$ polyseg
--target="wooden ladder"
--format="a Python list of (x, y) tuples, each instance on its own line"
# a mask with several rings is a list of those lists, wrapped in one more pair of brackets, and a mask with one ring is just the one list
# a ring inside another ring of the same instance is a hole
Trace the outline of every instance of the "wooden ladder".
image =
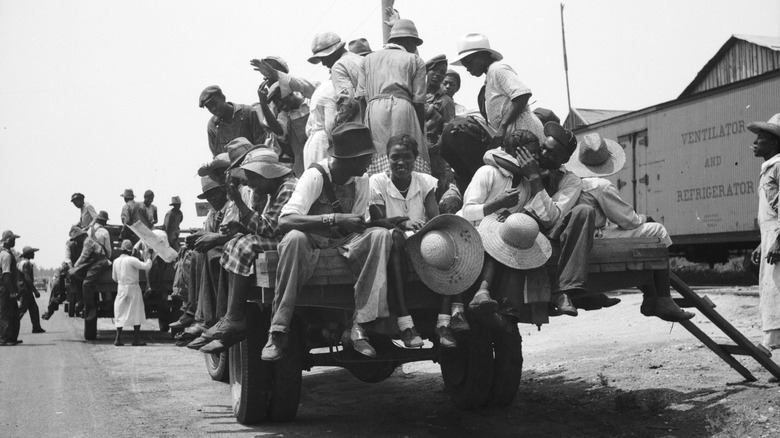
[(670, 272), (670, 284), (684, 298), (674, 300), (682, 307), (695, 307), (717, 327), (737, 344), (731, 345), (718, 344), (688, 319), (679, 323), (748, 381), (756, 381), (756, 377), (737, 360), (734, 355), (748, 355), (752, 357), (776, 378), (780, 380), (780, 366), (770, 359), (771, 353), (762, 347), (757, 346), (750, 341), (715, 310), (715, 305), (706, 296), (702, 297), (698, 295), (676, 275)]

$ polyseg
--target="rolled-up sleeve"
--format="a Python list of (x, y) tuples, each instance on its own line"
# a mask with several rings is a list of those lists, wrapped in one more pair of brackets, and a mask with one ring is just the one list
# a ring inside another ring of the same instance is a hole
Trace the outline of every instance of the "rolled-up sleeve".
[(542, 190), (536, 194), (526, 206), (526, 210), (532, 212), (542, 223), (545, 229), (549, 229), (562, 217), (567, 214), (576, 203), (582, 189), (582, 182), (579, 177), (570, 172), (566, 172), (558, 185), (558, 190), (553, 196), (549, 196), (546, 190)]
[(484, 204), (487, 202), (491, 187), (493, 186), (495, 169), (489, 166), (481, 166), (475, 173), (463, 196), (463, 207), (457, 214), (472, 222), (479, 221), (484, 218)]

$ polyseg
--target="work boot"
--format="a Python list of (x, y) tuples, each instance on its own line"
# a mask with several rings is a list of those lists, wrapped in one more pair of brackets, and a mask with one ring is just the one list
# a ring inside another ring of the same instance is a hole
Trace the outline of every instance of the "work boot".
[(481, 315), (488, 315), (494, 313), (498, 310), (498, 303), (490, 297), (488, 290), (484, 289), (480, 289), (474, 296), (469, 305), (469, 309), (475, 311)]
[(671, 297), (655, 297), (654, 302), (654, 306), (651, 308), (643, 302), (640, 310), (644, 316), (655, 316), (663, 320), (671, 322), (679, 322), (684, 320), (688, 320), (694, 317), (694, 313), (685, 311), (677, 305)]
[(211, 354), (219, 354), (227, 350), (231, 346), (223, 344), (221, 340), (214, 340), (199, 349), (200, 353)]
[(470, 330), (470, 326), (466, 318), (464, 313), (458, 312), (451, 317), (450, 325), (450, 329), (454, 332), (461, 332)]
[(246, 317), (238, 320), (231, 320), (226, 317), (222, 317), (213, 327), (204, 331), (202, 336), (210, 340), (222, 339), (226, 337), (245, 335), (247, 328)]
[(190, 326), (196, 321), (193, 316), (187, 313), (185, 313), (180, 317), (178, 321), (169, 324), (169, 328), (173, 330), (180, 330)]
[(51, 318), (52, 314), (52, 312), (48, 311), (48, 310), (42, 314), (41, 317), (44, 320), (48, 320)]
[(268, 339), (261, 353), (261, 359), (265, 361), (275, 361), (281, 359), (284, 355), (284, 353), (287, 348), (289, 343), (288, 334), (283, 332), (270, 332), (268, 338)]
[(406, 348), (420, 348), (425, 344), (416, 329), (413, 326), (404, 330), (400, 334), (400, 338), (403, 342)]
[(564, 292), (561, 292), (554, 297), (554, 303), (556, 308), (560, 314), (576, 317), (578, 314), (576, 307), (574, 307), (568, 295)]
[(450, 326), (440, 326), (436, 328), (436, 333), (440, 346), (446, 348), (457, 348), (457, 342), (454, 336)]

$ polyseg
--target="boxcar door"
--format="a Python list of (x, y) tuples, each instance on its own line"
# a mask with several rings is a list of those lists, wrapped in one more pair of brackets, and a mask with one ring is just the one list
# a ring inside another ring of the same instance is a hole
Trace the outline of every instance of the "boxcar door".
[(622, 199), (631, 204), (634, 205), (635, 201), (633, 177), (634, 174), (632, 165), (634, 152), (633, 141), (633, 134), (629, 134), (627, 135), (619, 136), (617, 140), (618, 142), (623, 148), (626, 155), (626, 163), (621, 171), (608, 178), (619, 188), (619, 193)]
[(648, 155), (647, 150), (649, 145), (647, 131), (645, 130), (634, 134), (633, 166), (634, 170), (635, 188), (635, 194), (636, 194), (634, 206), (635, 210), (639, 213), (648, 214), (648, 202), (650, 198), (650, 192), (652, 183), (649, 174)]

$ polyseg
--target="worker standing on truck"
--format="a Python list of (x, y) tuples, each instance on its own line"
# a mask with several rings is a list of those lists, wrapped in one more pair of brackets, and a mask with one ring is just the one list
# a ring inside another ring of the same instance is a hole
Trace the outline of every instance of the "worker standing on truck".
[(153, 225), (157, 224), (158, 218), (157, 206), (153, 204), (154, 198), (155, 196), (153, 190), (145, 190), (144, 196), (143, 207), (145, 208), (148, 220)]
[[(87, 234), (84, 230), (74, 225), (70, 231), (68, 240), (65, 247), (65, 258), (57, 272), (53, 281), (53, 285), (51, 289), (50, 298), (47, 310), (40, 318), (47, 320), (58, 310), (60, 304), (66, 300), (67, 296), (67, 292), (66, 277), (69, 271), (78, 260), (82, 251)], [(70, 287), (80, 291), (81, 285), (74, 279), (71, 280)], [(68, 305), (76, 306), (75, 302)]]
[(15, 234), (9, 230), (5, 230), (0, 239), (0, 288), (0, 346), (13, 346), (23, 342), (18, 339), (20, 327), (19, 309), (17, 303), (19, 275), (15, 256), (12, 251), (16, 241), (20, 236)]
[(758, 221), (761, 234), (761, 244), (752, 252), (752, 263), (759, 265), (760, 307), (764, 334), (761, 344), (768, 349), (780, 349), (780, 284), (776, 281), (780, 267), (780, 218), (778, 214), (778, 203), (780, 199), (780, 113), (773, 115), (767, 122), (754, 122), (747, 125), (748, 129), (758, 135), (751, 146), (755, 156), (766, 160), (760, 167)]
[(262, 116), (258, 115), (251, 106), (228, 102), (221, 88), (215, 84), (202, 90), (199, 100), (199, 108), (206, 108), (212, 115), (207, 124), (207, 131), (209, 146), (213, 157), (227, 151), (226, 146), (234, 139), (240, 137), (247, 138), (251, 144), (261, 144), (265, 137), (265, 127), (260, 123)]
[(280, 162), (276, 153), (266, 147), (249, 152), (235, 175), (254, 190), (254, 194), (267, 202), (256, 206), (254, 210), (243, 201), (235, 185), (229, 185), (228, 190), (239, 211), (238, 219), (221, 226), (221, 230), (227, 234), (236, 236), (225, 245), (222, 253), (221, 264), (227, 273), (228, 283), (227, 313), (213, 326), (202, 334), (211, 342), (200, 349), (202, 353), (213, 354), (221, 352), (244, 338), (247, 328), (244, 310), (258, 252), (276, 250), (281, 238), (278, 225), (279, 214), (292, 195), (297, 181), (291, 169)]
[(298, 293), (313, 274), (319, 258), (320, 249), (338, 248), (357, 275), (354, 288), (355, 314), (352, 328), (341, 337), (345, 346), (351, 345), (357, 352), (375, 358), (376, 352), (369, 342), (362, 324), (389, 316), (387, 301), (387, 266), (393, 239), (388, 229), (377, 227), (366, 228), (370, 200), (369, 181), (366, 171), (376, 150), (369, 131), (365, 125), (348, 121), (333, 130), (333, 146), (329, 148), (330, 158), (314, 164), (303, 173), (290, 200), (282, 209), (279, 221), (280, 231), (287, 232), (278, 247), (279, 258), (272, 318), (268, 339), (261, 356), (263, 360), (271, 361), (281, 359), (288, 344), (289, 332)]
[(44, 333), (45, 331), (41, 326), (39, 308), (35, 299), (40, 297), (40, 293), (35, 286), (34, 271), (34, 267), (32, 260), (39, 249), (26, 246), (22, 249), (21, 259), (18, 266), (20, 276), (19, 319), (23, 318), (24, 314), (29, 311), (32, 328), (32, 333)]
[[(591, 206), (596, 214), (595, 224), (596, 230), (594, 237), (599, 239), (645, 237), (655, 237), (668, 247), (673, 243), (664, 226), (641, 214), (637, 214), (633, 207), (620, 198), (618, 189), (608, 180), (604, 178), (620, 171), (625, 163), (625, 154), (622, 147), (615, 141), (603, 138), (597, 133), (589, 133), (579, 142), (577, 148), (567, 166), (569, 170), (582, 179), (583, 188), (577, 203)], [(671, 299), (669, 270), (653, 270), (653, 282), (639, 287), (643, 294), (643, 301), (639, 311), (646, 316), (655, 316), (667, 321), (676, 322), (692, 318), (695, 314), (683, 310)], [(576, 306), (594, 308), (609, 307), (609, 300), (617, 300), (603, 294), (573, 300)]]
[(93, 220), (97, 215), (95, 208), (90, 204), (85, 201), (85, 196), (80, 193), (74, 193), (71, 197), (71, 201), (74, 205), (74, 206), (80, 210), (80, 214), (79, 221), (73, 225), (85, 230), (90, 226)]
[(147, 228), (152, 229), (153, 227), (143, 203), (139, 203), (134, 200), (135, 196), (134, 195), (133, 189), (125, 189), (122, 195), (125, 202), (121, 212), (121, 220), (123, 227), (120, 234), (120, 238), (130, 240), (134, 243), (138, 242), (139, 238), (129, 227), (139, 221), (144, 224)]

